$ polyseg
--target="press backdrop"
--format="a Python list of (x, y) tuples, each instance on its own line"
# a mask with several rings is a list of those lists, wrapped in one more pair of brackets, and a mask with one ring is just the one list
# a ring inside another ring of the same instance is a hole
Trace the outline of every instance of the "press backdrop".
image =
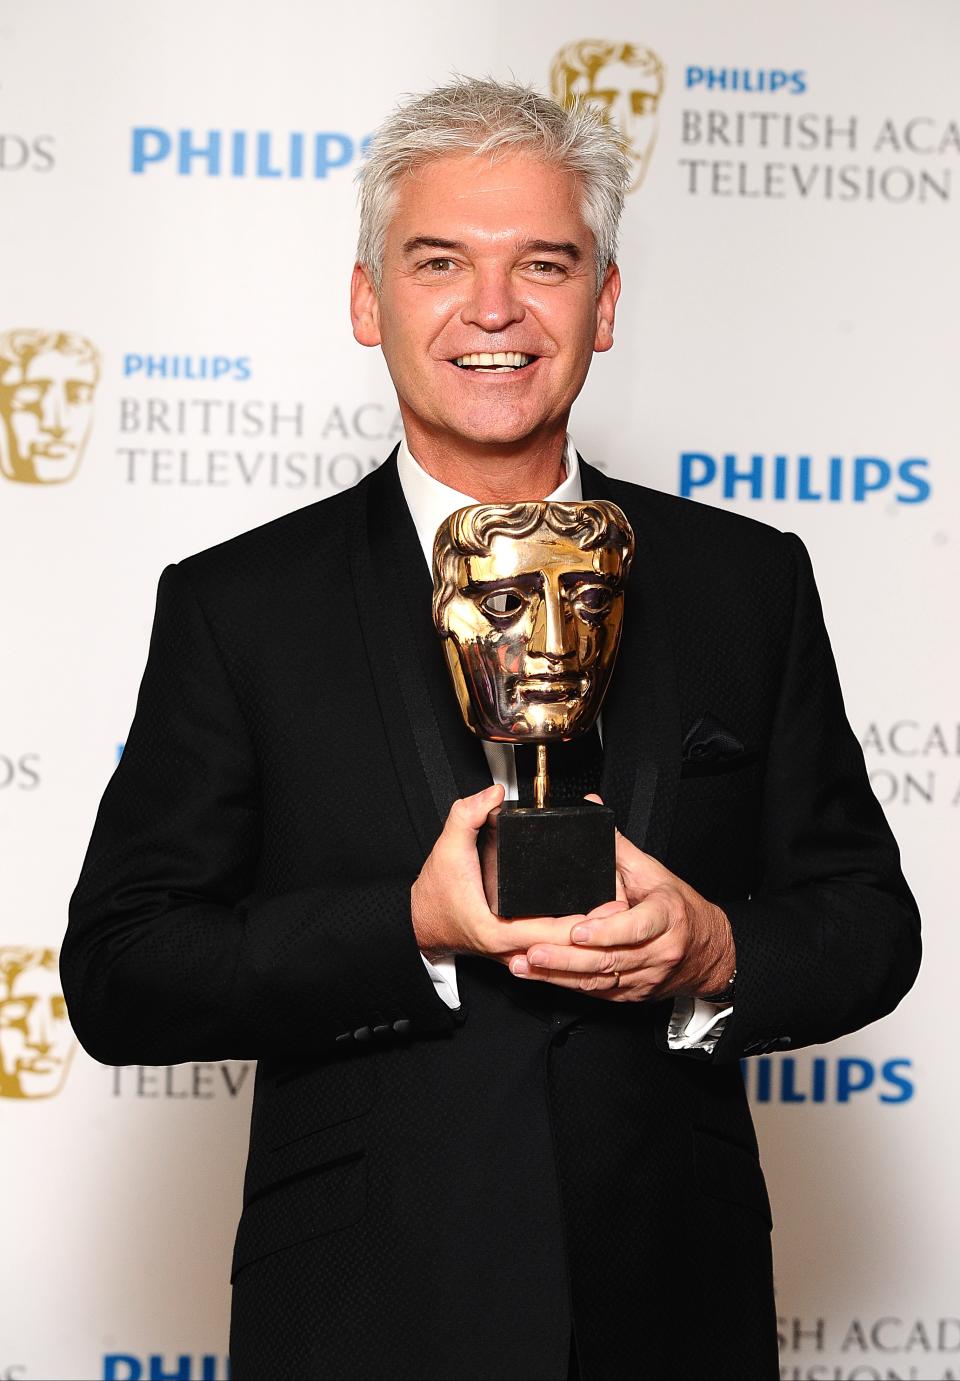
[(579, 449), (610, 472), (799, 532), (812, 551), (852, 719), (926, 919), (926, 965), (914, 993), (890, 1019), (829, 1047), (752, 1061), (748, 1076), (772, 1198), (785, 1378), (946, 1378), (960, 1375), (956, 1184), (957, 823), (960, 818), (960, 705), (957, 698), (958, 464), (957, 387), (960, 6), (951, 1), (592, 0), (444, 7), (413, 0), (334, 6), (296, 1), (0, 0), (0, 817), (3, 854), (0, 872), (0, 1378), (219, 1378), (226, 1374), (228, 1263), (239, 1205), (253, 1068), (241, 1063), (107, 1070), (75, 1048), (56, 981), (56, 951), (99, 797), (128, 729), (147, 644), (157, 578), (164, 564), (352, 484), (387, 455), (399, 434), (395, 402), (379, 355), (352, 342), (346, 299), (356, 228), (354, 178), (367, 136), (401, 93), (428, 88), (455, 71), (516, 77), (554, 91), (593, 90), (632, 141), (636, 185), (625, 213), (617, 348), (597, 359), (571, 426)]

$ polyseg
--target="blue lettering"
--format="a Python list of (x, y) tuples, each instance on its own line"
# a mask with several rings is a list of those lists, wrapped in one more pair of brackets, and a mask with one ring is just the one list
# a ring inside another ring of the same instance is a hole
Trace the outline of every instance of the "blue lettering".
[(821, 501), (824, 495), (812, 489), (810, 483), (811, 457), (805, 455), (798, 457), (798, 482), (797, 499), (803, 501)]
[(289, 174), (291, 178), (301, 178), (303, 174), (303, 134), (298, 132), (290, 135), (290, 167)]
[[(865, 1059), (844, 1057), (837, 1061), (837, 1102), (842, 1103), (849, 1102), (851, 1094), (863, 1091), (871, 1087), (875, 1078), (873, 1065)], [(859, 1078), (855, 1077), (859, 1073)]]
[(791, 1057), (785, 1057), (781, 1063), (781, 1101), (785, 1103), (801, 1103), (807, 1101), (806, 1094), (799, 1092), (795, 1086), (796, 1061)]
[(703, 82), (705, 78), (704, 68), (691, 66), (686, 68), (686, 86), (689, 88), (697, 85)]
[(772, 1073), (772, 1061), (767, 1057), (760, 1057), (757, 1062), (757, 1100), (761, 1102), (769, 1102), (771, 1097)]
[(221, 134), (216, 131), (208, 131), (206, 144), (194, 145), (190, 130), (181, 129), (178, 134), (178, 175), (188, 175), (191, 171), (191, 163), (196, 159), (206, 160), (208, 175), (217, 176), (220, 172)]
[(807, 88), (806, 73), (802, 70), (791, 73), (791, 89), (794, 94), (802, 94), (806, 92)]
[(717, 464), (710, 455), (699, 453), (682, 453), (680, 459), (680, 496), (689, 497), (693, 489), (709, 485), (716, 478)]
[[(853, 498), (855, 502), (864, 502), (867, 493), (888, 487), (891, 475), (891, 467), (888, 462), (880, 458), (870, 457), (857, 457), (854, 462)], [(869, 476), (872, 469), (876, 477), (871, 480)]]
[(149, 1381), (191, 1381), (192, 1368), (190, 1355), (182, 1354), (177, 1357), (177, 1371), (164, 1371), (164, 1359), (162, 1355), (152, 1354), (149, 1358)]
[(774, 490), (773, 497), (777, 500), (784, 500), (787, 496), (787, 474), (788, 458), (784, 455), (775, 455), (774, 460)]
[(135, 174), (142, 174), (147, 164), (161, 161), (169, 156), (173, 144), (169, 134), (163, 130), (151, 127), (137, 127), (133, 129), (132, 170)]
[(832, 502), (840, 501), (842, 497), (842, 480), (843, 458), (838, 456), (832, 456), (829, 462), (829, 497)]
[(246, 132), (239, 131), (233, 133), (231, 139), (232, 156), (231, 161), (231, 173), (234, 177), (244, 175), (246, 168)]
[(267, 132), (259, 132), (256, 137), (256, 177), (279, 178), (283, 176), (282, 169), (273, 167), (270, 162), (271, 150), (271, 135)]
[(895, 1094), (880, 1093), (880, 1102), (895, 1104), (907, 1101), (914, 1096), (915, 1088), (913, 1081), (909, 1078), (896, 1072), (899, 1066), (909, 1070), (912, 1065), (912, 1061), (903, 1058), (887, 1060), (882, 1067), (882, 1075), (885, 1081), (898, 1090)]
[(124, 376), (129, 376), (138, 372), (143, 368), (144, 361), (142, 356), (134, 354), (125, 354), (123, 361), (123, 370)]
[[(104, 1356), (104, 1381), (139, 1381), (142, 1376), (142, 1367), (138, 1358), (132, 1355), (124, 1354), (109, 1354)], [(119, 1370), (122, 1366), (126, 1370)]]
[(826, 1086), (827, 1060), (821, 1057), (815, 1057), (812, 1064), (812, 1101), (816, 1103), (824, 1103), (826, 1098)]
[(243, 381), (249, 379), (252, 373), (251, 365), (249, 357), (239, 357), (235, 362), (235, 377), (237, 381)]
[[(316, 178), (326, 178), (328, 170), (342, 166), (349, 162), (353, 155), (354, 148), (353, 143), (344, 133), (322, 133), (315, 136), (314, 164)], [(332, 155), (328, 149), (339, 144), (339, 156)]]
[(931, 492), (931, 486), (928, 480), (914, 474), (915, 470), (922, 469), (926, 470), (929, 466), (929, 460), (918, 458), (911, 458), (901, 462), (897, 469), (898, 478), (917, 491), (911, 496), (904, 494), (898, 494), (896, 502), (908, 504), (919, 503), (929, 499)]
[(763, 468), (764, 456), (755, 454), (751, 457), (748, 469), (738, 470), (736, 466), (736, 454), (724, 454), (724, 469), (723, 492), (724, 498), (734, 498), (736, 485), (741, 482), (746, 482), (750, 487), (750, 497), (758, 499), (763, 497)]

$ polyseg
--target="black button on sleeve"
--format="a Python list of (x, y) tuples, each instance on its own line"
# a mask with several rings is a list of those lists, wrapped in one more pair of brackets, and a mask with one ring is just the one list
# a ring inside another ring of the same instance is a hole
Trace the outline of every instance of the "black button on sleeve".
[(398, 1035), (408, 1035), (411, 1029), (411, 1024), (410, 1019), (402, 1018), (393, 1022), (393, 1031)]
[(353, 1032), (354, 1039), (361, 1042), (368, 1041), (372, 1038), (372, 1032), (370, 1026), (362, 1026)]

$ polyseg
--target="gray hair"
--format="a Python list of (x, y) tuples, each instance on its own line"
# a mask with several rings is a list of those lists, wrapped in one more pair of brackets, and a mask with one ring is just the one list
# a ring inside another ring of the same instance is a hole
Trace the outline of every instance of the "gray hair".
[(449, 84), (403, 102), (379, 127), (370, 140), (367, 158), (357, 175), (360, 186), (360, 229), (357, 259), (369, 272), (378, 293), (381, 289), (386, 230), (394, 208), (396, 187), (401, 176), (436, 158), (467, 153), (494, 158), (513, 153), (523, 153), (555, 165), (578, 177), (582, 188), (582, 216), (595, 237), (597, 291), (601, 287), (608, 267), (616, 258), (618, 228), (631, 169), (620, 135), (596, 106), (578, 100), (568, 109), (522, 84), (458, 77)]

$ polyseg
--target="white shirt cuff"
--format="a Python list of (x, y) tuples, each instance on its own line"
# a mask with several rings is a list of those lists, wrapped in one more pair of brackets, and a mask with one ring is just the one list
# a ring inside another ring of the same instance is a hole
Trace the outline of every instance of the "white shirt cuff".
[(457, 983), (455, 958), (451, 957), (432, 962), (421, 951), (421, 957), (428, 973), (435, 986), (438, 995), (450, 1009), (458, 1010), (460, 1006), (460, 1002)]
[(696, 1050), (712, 1053), (724, 1030), (727, 1019), (733, 1011), (732, 1004), (724, 1005), (706, 1001), (697, 997), (681, 997), (675, 999), (673, 1009), (668, 1028), (668, 1049), (677, 1051)]

